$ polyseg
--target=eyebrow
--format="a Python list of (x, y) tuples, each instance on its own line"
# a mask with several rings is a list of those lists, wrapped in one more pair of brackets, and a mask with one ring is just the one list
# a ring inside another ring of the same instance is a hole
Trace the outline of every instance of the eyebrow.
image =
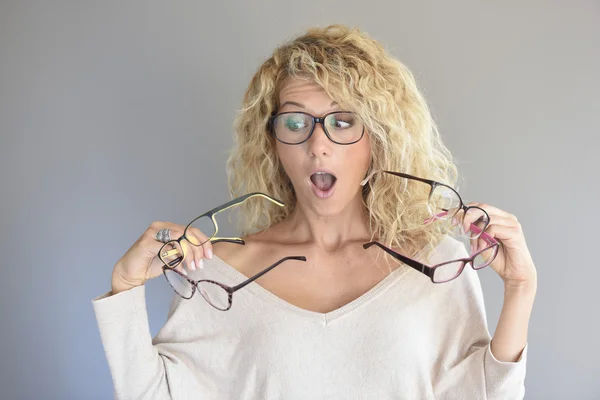
[[(306, 107), (300, 103), (299, 103), (292, 101), (285, 101), (280, 107), (280, 108), (284, 108), (287, 105), (292, 105), (300, 108), (305, 109)], [(330, 106), (331, 107), (336, 106), (338, 105), (336, 101), (333, 101)]]

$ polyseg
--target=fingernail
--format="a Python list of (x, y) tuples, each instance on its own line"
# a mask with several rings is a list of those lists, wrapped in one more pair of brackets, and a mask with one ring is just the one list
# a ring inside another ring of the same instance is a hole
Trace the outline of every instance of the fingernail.
[(457, 221), (455, 217), (453, 218), (452, 219), (452, 225), (456, 225), (457, 223)]
[(190, 265), (191, 270), (195, 270), (196, 269), (196, 265), (194, 261), (192, 261)]
[(188, 276), (188, 274), (186, 270), (185, 269), (184, 267), (181, 271), (184, 275)]
[(212, 259), (213, 257), (212, 248), (211, 250), (210, 248), (206, 250), (206, 254), (208, 259)]
[(198, 263), (198, 267), (201, 269), (203, 269), (204, 268), (203, 261), (201, 258)]

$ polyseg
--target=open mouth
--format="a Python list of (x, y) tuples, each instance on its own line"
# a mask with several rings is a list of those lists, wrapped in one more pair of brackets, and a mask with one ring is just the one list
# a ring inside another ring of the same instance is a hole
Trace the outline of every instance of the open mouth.
[(324, 194), (329, 193), (333, 187), (337, 179), (334, 175), (324, 172), (315, 172), (310, 178), (312, 182), (316, 189), (317, 189)]

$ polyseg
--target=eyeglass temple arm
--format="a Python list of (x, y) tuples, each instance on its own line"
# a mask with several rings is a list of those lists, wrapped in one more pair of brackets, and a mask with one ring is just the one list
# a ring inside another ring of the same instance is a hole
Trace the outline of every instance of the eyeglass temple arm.
[(364, 186), (375, 174), (380, 173), (386, 173), (397, 176), (419, 181), (430, 185), (437, 184), (435, 181), (423, 178), (416, 177), (411, 175), (398, 172), (388, 171), (390, 170), (378, 170), (374, 171), (366, 178), (361, 182), (361, 186)]
[[(183, 257), (180, 256), (173, 260), (168, 263), (171, 268), (177, 265), (182, 261)], [(170, 251), (165, 254), (166, 256), (171, 255), (173, 251), (177, 252), (178, 251), (173, 250), (171, 251)]]
[(204, 214), (204, 215), (212, 217), (215, 214), (228, 209), (234, 206), (242, 203), (252, 197), (256, 197), (257, 196), (262, 197), (270, 201), (279, 206), (283, 207), (284, 203), (279, 200), (268, 195), (260, 192), (253, 192), (239, 197), (228, 202), (224, 204), (214, 208)]
[[(498, 243), (499, 243), (496, 239), (487, 234), (484, 230), (484, 233), (479, 227), (472, 223), (471, 222), (470, 230), (476, 234), (480, 234), (481, 232), (480, 238), (487, 242), (490, 245), (494, 245)], [(442, 217), (448, 214), (446, 213), (448, 212), (443, 212), (438, 214), (434, 217), (431, 217), (425, 220), (424, 223), (427, 224), (431, 222), (437, 218), (435, 217)]]
[[(481, 237), (483, 239), (491, 245), (498, 243), (496, 239), (488, 235), (485, 231), (481, 232), (481, 229), (474, 224), (472, 223), (469, 230), (477, 234), (481, 233)], [(424, 224), (427, 224), (431, 222), (437, 218), (441, 218), (449, 213), (445, 211), (427, 219), (424, 222)]]
[(255, 280), (259, 278), (279, 265), (287, 260), (291, 260), (306, 261), (306, 257), (302, 256), (289, 256), (283, 258), (257, 274), (249, 278), (245, 281), (231, 288), (232, 293), (244, 287)]
[(213, 244), (221, 242), (227, 242), (236, 244), (245, 245), (245, 241), (243, 239), (235, 237), (229, 237), (231, 238), (225, 237), (213, 237), (210, 241), (212, 245)]
[(373, 241), (362, 245), (365, 250), (374, 245), (376, 245), (396, 259), (408, 265), (418, 271), (430, 277), (431, 277), (433, 273), (433, 269), (426, 265), (396, 252), (376, 241)]
[[(214, 214), (218, 213), (243, 202), (252, 197), (259, 196), (263, 197), (279, 206), (284, 206), (284, 203), (272, 197), (260, 192), (254, 192), (239, 197), (228, 202), (220, 206), (214, 208), (202, 215), (208, 216), (213, 219)], [(212, 244), (220, 242), (228, 242), (238, 244), (245, 245), (244, 240), (238, 237), (214, 237), (209, 240)], [(178, 257), (168, 263), (170, 267), (179, 263), (182, 261), (183, 257)], [(173, 249), (164, 253), (163, 257), (167, 257), (177, 253), (178, 249)], [(218, 230), (218, 226), (214, 227)]]
[(470, 231), (475, 232), (473, 233), (480, 234), (481, 232), (480, 238), (490, 245), (500, 244), (499, 243), (496, 239), (485, 232), (486, 231), (482, 232), (480, 228), (473, 224), (471, 224), (470, 229)]
[[(279, 206), (283, 207), (284, 203), (279, 200), (260, 192), (253, 192), (237, 198), (230, 201), (218, 207), (214, 208), (203, 215), (208, 216), (212, 219), (218, 233), (218, 225), (214, 219), (214, 215), (218, 213), (240, 204), (252, 197), (260, 196), (270, 201)], [(245, 243), (241, 238), (237, 237), (216, 237), (216, 236), (210, 239), (211, 243), (228, 242), (240, 244), (244, 245)]]
[(439, 218), (446, 216), (449, 213), (446, 211), (440, 213), (430, 217), (424, 220), (424, 224), (428, 224)]
[[(256, 197), (257, 196), (262, 197), (270, 201), (279, 206), (283, 207), (284, 203), (279, 200), (272, 197), (266, 194), (259, 192), (252, 192), (232, 200), (220, 206), (216, 207), (209, 211), (203, 215), (208, 216), (214, 221), (216, 230), (218, 231), (218, 225), (214, 219), (214, 215), (218, 213), (226, 210), (232, 207), (240, 204), (252, 197)], [(216, 237), (216, 236), (210, 239), (210, 243), (227, 242), (234, 243), (238, 244), (245, 245), (244, 240), (238, 237)]]
[[(424, 223), (427, 224), (438, 218), (440, 218), (445, 216), (448, 214), (448, 210), (446, 210), (442, 212), (425, 220)], [(461, 209), (466, 212), (468, 208), (466, 205), (462, 204)]]

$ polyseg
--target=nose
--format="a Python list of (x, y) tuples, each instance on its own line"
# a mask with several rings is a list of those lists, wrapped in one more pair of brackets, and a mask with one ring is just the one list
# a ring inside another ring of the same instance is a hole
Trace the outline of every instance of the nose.
[(314, 157), (319, 156), (326, 156), (331, 154), (331, 146), (333, 143), (327, 136), (323, 128), (322, 124), (317, 123), (314, 129), (313, 133), (309, 139), (308, 144), (310, 155)]

